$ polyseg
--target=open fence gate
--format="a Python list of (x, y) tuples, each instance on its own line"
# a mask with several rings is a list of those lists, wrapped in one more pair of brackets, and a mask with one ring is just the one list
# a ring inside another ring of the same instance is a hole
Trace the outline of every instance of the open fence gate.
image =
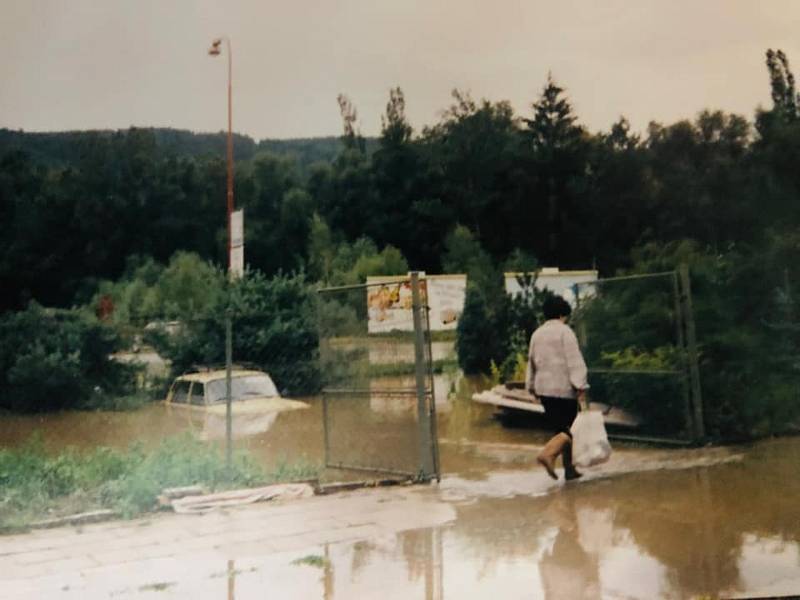
[(422, 481), (440, 478), (433, 378), (433, 368), (426, 282), (415, 271), (404, 277), (388, 278), (383, 282), (320, 289), (318, 314), (320, 337), (320, 357), (323, 375), (322, 404), (325, 467), (397, 476)]
[(676, 271), (616, 277), (575, 284), (572, 289), (576, 306), (573, 323), (585, 356), (592, 386), (590, 399), (629, 412), (640, 419), (640, 426), (635, 433), (609, 430), (609, 438), (680, 444), (699, 443), (705, 436), (701, 388), (690, 276), (687, 265), (682, 265)]

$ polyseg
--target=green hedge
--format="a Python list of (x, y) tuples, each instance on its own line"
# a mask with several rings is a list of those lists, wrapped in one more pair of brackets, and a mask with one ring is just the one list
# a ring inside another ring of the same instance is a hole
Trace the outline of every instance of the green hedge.
[(96, 405), (98, 396), (110, 396), (130, 393), (134, 379), (132, 367), (116, 363), (109, 356), (120, 347), (120, 339), (113, 329), (101, 323), (92, 314), (80, 310), (46, 309), (32, 302), (24, 311), (7, 313), (0, 317), (0, 407), (18, 412), (36, 412), (80, 408)]

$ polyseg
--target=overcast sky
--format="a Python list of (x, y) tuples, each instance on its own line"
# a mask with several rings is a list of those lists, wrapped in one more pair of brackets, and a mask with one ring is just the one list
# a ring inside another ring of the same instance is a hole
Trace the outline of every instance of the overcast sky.
[(756, 106), (771, 107), (764, 53), (768, 47), (784, 49), (800, 77), (800, 0), (584, 0), (284, 0), (0, 0), (0, 37), (4, 56), (0, 62), (0, 127), (33, 131), (154, 126), (213, 132), (227, 128), (225, 57), (210, 58), (205, 52), (212, 38), (225, 33), (232, 39), (234, 68), (234, 129), (258, 139), (336, 135), (341, 131), (336, 95), (345, 92), (357, 107), (362, 133), (376, 136), (391, 86), (400, 86), (405, 92), (408, 117), (416, 131), (438, 121), (453, 88), (468, 90), (475, 99), (509, 100), (519, 115), (527, 116), (550, 71), (566, 90), (581, 121), (593, 131), (606, 130), (622, 114), (640, 131), (651, 119), (666, 123), (693, 117), (704, 108), (718, 108), (752, 117)]

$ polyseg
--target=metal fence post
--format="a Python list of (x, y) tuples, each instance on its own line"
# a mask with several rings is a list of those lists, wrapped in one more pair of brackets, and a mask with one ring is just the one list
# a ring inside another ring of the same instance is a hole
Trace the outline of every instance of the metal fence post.
[(581, 305), (580, 300), (580, 288), (578, 283), (574, 283), (572, 287), (573, 293), (575, 297), (575, 311), (578, 317), (577, 324), (577, 335), (581, 348), (586, 349), (587, 345), (587, 337), (585, 321), (580, 316)]
[(431, 438), (430, 415), (427, 404), (427, 393), (425, 359), (425, 342), (421, 315), (422, 307), (419, 279), (419, 273), (415, 271), (410, 274), (411, 281), (414, 336), (416, 387), (419, 443), (420, 461), (420, 478), (426, 480), (430, 478), (434, 471)]
[(424, 306), (425, 312), (425, 330), (427, 334), (427, 369), (429, 377), (430, 391), (430, 403), (429, 410), (430, 428), (429, 432), (430, 436), (430, 443), (432, 451), (433, 475), (439, 483), (441, 479), (441, 471), (438, 438), (438, 422), (436, 408), (436, 399), (434, 382), (433, 363), (433, 356), (430, 321), (430, 308), (428, 304), (428, 298), (426, 297)]
[(694, 419), (693, 419), (695, 439), (699, 440), (705, 437), (705, 433), (702, 396), (701, 392), (695, 324), (692, 303), (691, 285), (688, 264), (684, 263), (678, 268), (681, 282), (686, 333), (687, 355), (689, 363), (689, 372)]
[(226, 381), (226, 466), (228, 477), (232, 478), (232, 407), (231, 403), (232, 397), (232, 321), (230, 310), (226, 311), (225, 326)]
[(689, 437), (695, 434), (693, 426), (688, 369), (688, 352), (685, 341), (684, 332), (684, 321), (680, 288), (679, 273), (675, 271), (672, 278), (673, 282), (673, 288), (675, 316), (677, 335), (677, 343), (680, 350), (681, 370), (681, 388), (684, 400), (684, 411), (685, 431)]
[(326, 467), (330, 466), (330, 448), (329, 425), (328, 398), (328, 395), (323, 389), (322, 394), (323, 429), (324, 445), (324, 464)]

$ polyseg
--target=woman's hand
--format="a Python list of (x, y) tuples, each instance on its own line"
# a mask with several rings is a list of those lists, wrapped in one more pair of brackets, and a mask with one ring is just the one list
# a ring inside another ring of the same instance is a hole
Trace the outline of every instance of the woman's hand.
[(577, 400), (580, 406), (581, 410), (587, 410), (587, 397), (585, 389), (578, 389), (577, 392)]

